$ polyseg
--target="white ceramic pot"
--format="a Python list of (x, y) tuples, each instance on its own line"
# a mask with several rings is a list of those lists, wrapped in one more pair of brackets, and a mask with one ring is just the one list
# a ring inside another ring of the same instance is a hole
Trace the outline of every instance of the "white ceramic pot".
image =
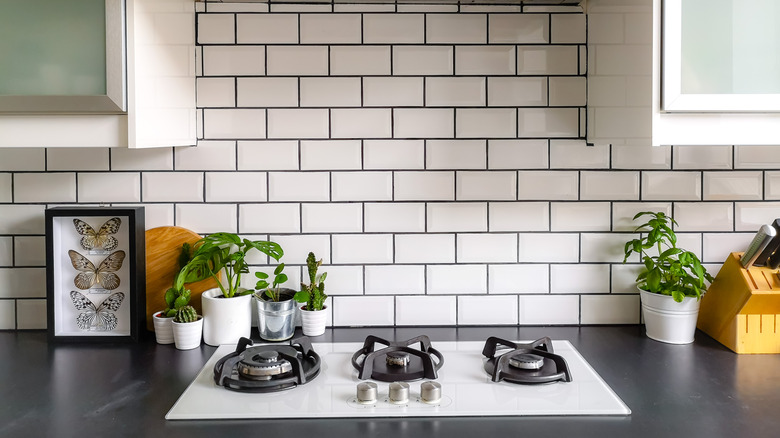
[(250, 338), (251, 334), (252, 321), (251, 294), (224, 298), (219, 287), (205, 291), (201, 296), (203, 317), (203, 335), (205, 343), (212, 346), (218, 346), (222, 344), (236, 344), (241, 337)]
[(305, 306), (300, 308), (301, 312), (303, 334), (307, 336), (318, 336), (324, 334), (326, 325), (327, 315), (327, 311), (326, 313), (327, 306), (323, 306), (323, 309), (318, 311), (312, 311), (306, 310)]
[(674, 344), (687, 344), (693, 342), (700, 305), (700, 301), (693, 297), (685, 297), (682, 303), (675, 302), (671, 296), (652, 293), (640, 289), (643, 316), (646, 327), (646, 335), (652, 339), (662, 342)]
[(196, 348), (200, 346), (203, 329), (204, 318), (198, 315), (198, 320), (194, 322), (179, 323), (174, 321), (171, 324), (176, 348), (180, 350), (187, 350)]
[(161, 317), (162, 312), (158, 312), (153, 315), (153, 322), (156, 340), (157, 343), (162, 344), (169, 344), (174, 343), (174, 339), (173, 335), (172, 326), (173, 317)]

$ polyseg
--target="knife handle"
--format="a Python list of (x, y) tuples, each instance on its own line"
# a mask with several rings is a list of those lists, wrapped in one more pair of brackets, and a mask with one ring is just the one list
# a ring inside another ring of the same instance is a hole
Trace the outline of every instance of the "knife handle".
[[(742, 256), (741, 261), (742, 266), (746, 269), (753, 265), (757, 258), (777, 234), (777, 232), (772, 226), (766, 225), (762, 225), (747, 249)], [(778, 257), (778, 265), (780, 265), (780, 257)]]

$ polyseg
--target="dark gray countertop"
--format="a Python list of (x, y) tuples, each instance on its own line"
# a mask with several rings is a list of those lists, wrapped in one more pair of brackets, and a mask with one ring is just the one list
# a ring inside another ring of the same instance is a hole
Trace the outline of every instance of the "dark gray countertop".
[(191, 351), (178, 351), (172, 346), (157, 345), (150, 339), (137, 344), (48, 345), (45, 332), (0, 332), (0, 437), (85, 437), (205, 437), (209, 436), (320, 437), (475, 437), (489, 432), (491, 436), (656, 437), (666, 436), (703, 437), (776, 437), (780, 428), (780, 355), (737, 355), (699, 331), (694, 344), (678, 346), (659, 343), (644, 337), (643, 326), (611, 326), (607, 327), (561, 327), (329, 329), (324, 336), (312, 339), (316, 342), (361, 342), (368, 333), (391, 339), (405, 339), (425, 333), (434, 341), (482, 341), (492, 335), (512, 339), (535, 339), (543, 336), (570, 341), (591, 365), (634, 412), (629, 417), (525, 417), (380, 419), (165, 421), (164, 416), (216, 349), (205, 345)]

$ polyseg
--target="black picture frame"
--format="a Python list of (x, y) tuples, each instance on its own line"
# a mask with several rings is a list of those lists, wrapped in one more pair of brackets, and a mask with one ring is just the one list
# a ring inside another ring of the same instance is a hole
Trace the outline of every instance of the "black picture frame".
[(145, 207), (53, 207), (45, 210), (47, 294), (47, 329), (49, 342), (138, 342), (145, 324)]

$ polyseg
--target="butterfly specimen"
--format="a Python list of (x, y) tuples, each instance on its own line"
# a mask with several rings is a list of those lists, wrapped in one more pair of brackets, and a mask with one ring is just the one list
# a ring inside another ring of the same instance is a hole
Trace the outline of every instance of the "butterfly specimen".
[(89, 289), (96, 285), (104, 289), (111, 290), (116, 289), (120, 283), (120, 278), (114, 273), (120, 269), (125, 256), (125, 252), (121, 250), (110, 254), (96, 268), (94, 264), (84, 256), (73, 250), (67, 251), (72, 264), (76, 270), (80, 271), (74, 279), (75, 286), (82, 290)]
[(80, 241), (81, 247), (85, 250), (102, 249), (108, 251), (115, 249), (118, 244), (118, 240), (112, 235), (117, 233), (121, 224), (121, 218), (115, 217), (108, 220), (96, 231), (87, 223), (79, 219), (74, 218), (73, 221), (76, 231), (83, 236)]
[(116, 312), (120, 307), (124, 298), (124, 293), (118, 292), (112, 294), (102, 301), (100, 305), (96, 307), (92, 301), (81, 293), (77, 291), (71, 291), (70, 296), (73, 303), (77, 310), (82, 311), (76, 318), (76, 323), (79, 329), (84, 330), (109, 331), (115, 329), (118, 324), (118, 317), (112, 312)]

